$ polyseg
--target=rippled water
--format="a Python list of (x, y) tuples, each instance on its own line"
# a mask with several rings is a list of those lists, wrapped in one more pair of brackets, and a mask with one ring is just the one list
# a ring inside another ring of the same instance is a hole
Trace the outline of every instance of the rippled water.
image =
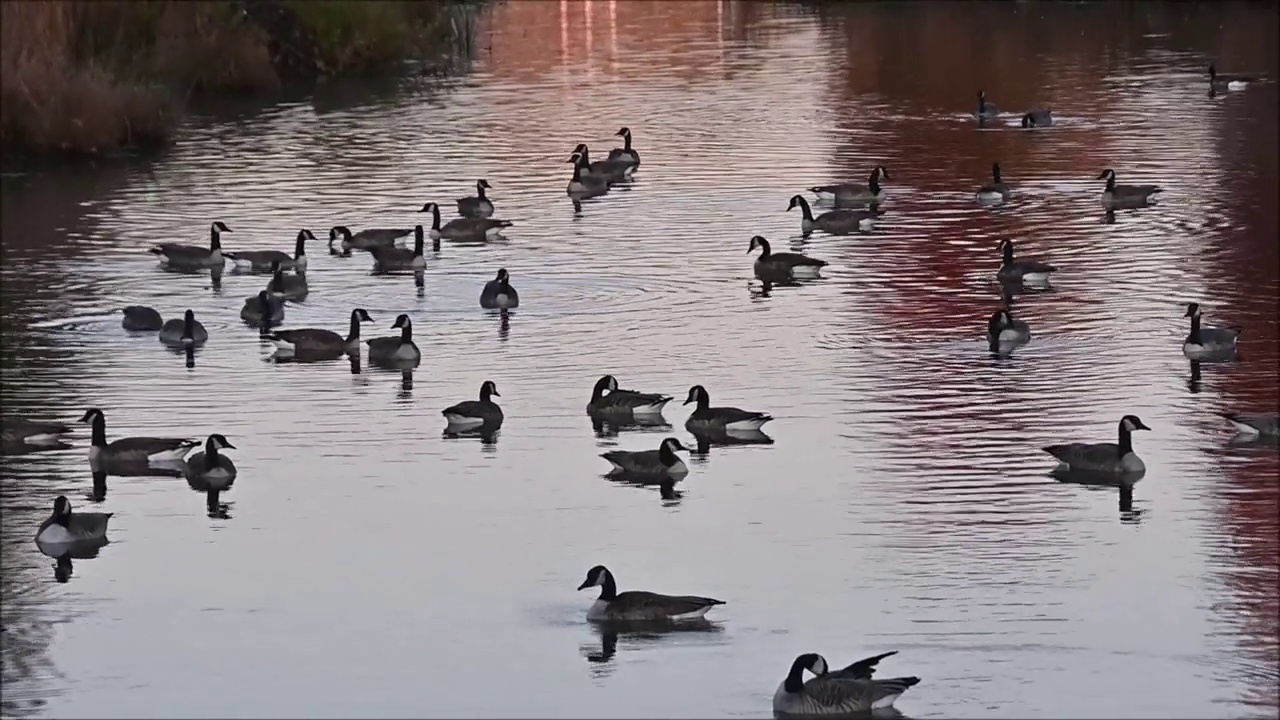
[[(174, 477), (111, 477), (100, 510), (114, 512), (110, 544), (61, 584), (30, 538), (58, 492), (93, 506), (84, 429), (66, 450), (3, 458), (4, 714), (19, 716), (769, 716), (771, 695), (797, 653), (819, 651), (836, 664), (897, 648), (881, 673), (924, 678), (898, 704), (908, 716), (1275, 717), (1279, 646), (1276, 448), (1237, 445), (1216, 411), (1273, 411), (1277, 403), (1276, 82), (1208, 98), (1203, 67), (1277, 76), (1275, 7), (947, 3), (804, 9), (744, 3), (524, 3), (497, 5), (472, 73), (439, 88), (411, 85), (390, 93), (337, 85), (301, 102), (194, 117), (169, 155), (148, 165), (6, 176), (3, 203), (4, 410), (73, 421), (90, 405), (106, 410), (109, 436), (227, 434), (240, 472), (226, 518), (207, 518), (204, 499)], [(412, 374), (336, 363), (278, 365), (237, 313), (266, 277), (165, 274), (144, 250), (155, 241), (205, 242), (211, 220), (227, 223), (226, 249), (289, 249), (298, 228), (411, 226), (422, 203), (468, 195), (479, 176), (491, 181), (498, 216), (516, 222), (504, 243), (442, 244), (418, 289), (410, 275), (371, 276), (369, 256), (332, 257), (312, 246), (309, 298), (288, 306), (285, 326), (343, 329), (356, 305), (376, 318), (365, 335), (386, 335), (397, 313), (409, 313), (425, 360)], [(695, 452), (682, 501), (602, 479), (604, 450), (654, 448), (666, 433), (691, 443), (678, 402), (698, 382), (720, 403), (773, 413), (768, 443)], [(573, 591), (593, 564), (607, 563), (623, 587), (723, 597), (714, 632), (602, 636), (583, 621), (590, 596)], [(865, 177), (877, 163), (889, 167), (884, 220), (869, 234), (802, 237), (787, 198), (811, 185)], [(1043, 444), (1110, 439), (1125, 412), (1152, 426), (1134, 439), (1149, 471), (1132, 492), (1055, 482)], [(1006, 358), (992, 358), (983, 340), (1002, 238), (1062, 268), (1051, 292), (1013, 297), (1013, 311), (1032, 325), (1033, 342)], [(601, 158), (626, 123), (644, 162), (633, 183), (575, 210), (564, 194), (569, 149), (585, 140)], [(675, 395), (664, 427), (595, 432), (583, 409), (595, 379), (609, 371), (627, 387)], [(153, 338), (122, 332), (115, 309), (136, 302), (174, 316), (191, 307), (212, 334), (191, 368)], [(821, 280), (765, 289), (753, 276), (747, 244), (753, 234), (830, 261)], [(1207, 322), (1244, 327), (1237, 361), (1191, 367), (1180, 351), (1186, 301), (1202, 302)], [(442, 408), (473, 396), (484, 379), (496, 381), (507, 420), (495, 441), (443, 438)], [(1104, 215), (1096, 175), (1110, 166), (1124, 182), (1162, 185), (1156, 206)], [(499, 266), (508, 268), (524, 304), (505, 318), (477, 306), (478, 291)], [(973, 202), (997, 160), (1016, 196), (994, 209)], [(967, 114), (979, 87), (1008, 114), (982, 130)], [(1054, 108), (1053, 128), (1023, 132), (1016, 113), (1035, 104)]]

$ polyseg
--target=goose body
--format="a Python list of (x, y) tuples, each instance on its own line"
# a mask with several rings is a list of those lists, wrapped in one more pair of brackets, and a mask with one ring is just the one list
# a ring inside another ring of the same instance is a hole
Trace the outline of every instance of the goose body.
[(670, 477), (677, 480), (684, 478), (688, 473), (688, 467), (675, 451), (688, 451), (676, 438), (668, 438), (663, 441), (658, 449), (641, 451), (610, 451), (600, 455), (612, 465), (609, 475), (622, 474), (636, 476)]
[(107, 443), (105, 433), (105, 415), (100, 409), (90, 408), (80, 420), (84, 423), (91, 423), (92, 431), (89, 455), (91, 466), (97, 467), (104, 463), (139, 464), (160, 463), (160, 464), (181, 462), (200, 442), (184, 438), (129, 437)]
[(1026, 322), (1013, 318), (1009, 311), (1005, 309), (994, 311), (988, 322), (988, 341), (993, 348), (1006, 347), (1024, 344), (1030, 340), (1030, 331), (1029, 326)]
[(392, 245), (381, 245), (368, 248), (368, 252), (373, 256), (376, 266), (384, 271), (391, 270), (415, 270), (425, 268), (426, 262), (424, 254), (425, 242), (424, 231), (422, 225), (417, 225), (414, 230), (414, 246), (412, 250)]
[(594, 386), (591, 398), (587, 405), (587, 414), (612, 415), (660, 415), (666, 403), (672, 400), (672, 397), (659, 394), (652, 394), (620, 389), (617, 380), (611, 375), (605, 375), (600, 378)]
[(238, 268), (248, 268), (254, 272), (273, 272), (273, 264), (278, 263), (281, 268), (306, 272), (307, 264), (307, 257), (305, 251), (305, 244), (308, 239), (315, 240), (314, 236), (307, 228), (299, 231), (296, 238), (294, 255), (290, 257), (287, 253), (276, 250), (244, 251), (223, 253), (225, 257), (232, 260)]
[(208, 332), (200, 322), (195, 320), (193, 311), (189, 309), (185, 311), (183, 319), (174, 318), (165, 322), (158, 334), (158, 339), (166, 345), (177, 346), (200, 345), (208, 340)]
[(217, 451), (224, 449), (235, 449), (222, 434), (212, 434), (207, 439), (204, 450), (194, 453), (186, 462), (186, 475), (189, 480), (209, 491), (222, 491), (229, 488), (237, 476), (237, 470), (231, 458)]
[(769, 241), (761, 236), (754, 236), (750, 243), (748, 254), (754, 251), (757, 247), (761, 248), (761, 254), (754, 263), (754, 272), (758, 277), (765, 278), (784, 276), (799, 278), (810, 278), (817, 277), (821, 268), (827, 265), (826, 261), (809, 257), (802, 254), (786, 252), (772, 253)]
[(867, 184), (849, 183), (843, 183), (812, 187), (808, 189), (820, 199), (829, 199), (840, 205), (873, 204), (877, 203), (883, 198), (883, 191), (879, 183), (880, 179), (891, 179), (883, 166), (876, 166), (871, 173)]
[(123, 317), (121, 322), (123, 329), (130, 331), (159, 331), (163, 326), (163, 320), (159, 312), (150, 307), (133, 305), (122, 308)]
[(267, 336), (275, 345), (278, 352), (284, 355), (314, 359), (335, 359), (345, 354), (358, 352), (360, 339), (360, 322), (372, 322), (372, 319), (363, 308), (355, 308), (351, 314), (349, 332), (346, 338), (330, 330), (319, 328), (305, 328), (277, 331)]
[(626, 181), (636, 169), (636, 165), (624, 160), (607, 160), (592, 162), (590, 158), (588, 145), (580, 143), (574, 150), (573, 154), (580, 154), (582, 158), (582, 163), (587, 169), (589, 173), (603, 178), (610, 184)]
[(1133, 451), (1131, 433), (1137, 430), (1151, 430), (1135, 415), (1126, 415), (1120, 420), (1118, 443), (1070, 443), (1043, 447), (1043, 450), (1056, 458), (1059, 463), (1056, 471), (1074, 471), (1104, 474), (1121, 474), (1140, 473), (1145, 471), (1145, 464)]
[(1002, 202), (1008, 200), (1011, 194), (1009, 186), (1003, 182), (1000, 165), (997, 163), (993, 163), (992, 168), (992, 174), (993, 182), (988, 184), (982, 185), (977, 192), (977, 200), (980, 202)]
[(994, 104), (987, 101), (984, 91), (979, 91), (977, 97), (977, 105), (975, 111), (975, 115), (980, 119), (988, 119), (996, 117), (999, 113), (998, 109)]
[(0, 421), (0, 439), (6, 447), (30, 446), (34, 447), (56, 445), (62, 442), (61, 436), (72, 431), (70, 427), (62, 423), (43, 422), (33, 421), (15, 415), (3, 417)]
[(1184, 341), (1183, 350), (1184, 354), (1193, 359), (1205, 356), (1235, 351), (1240, 332), (1237, 328), (1201, 326), (1201, 309), (1198, 303), (1190, 303), (1184, 316), (1191, 319), (1191, 330)]
[(1020, 124), (1024, 128), (1048, 127), (1052, 125), (1053, 120), (1051, 110), (1047, 108), (1037, 108), (1030, 110), (1022, 116)]
[(709, 394), (702, 385), (691, 386), (685, 404), (696, 403), (695, 410), (686, 421), (685, 425), (691, 432), (695, 429), (738, 431), (753, 431), (757, 430), (774, 418), (766, 413), (747, 411), (732, 407), (710, 407)]
[[(883, 658), (897, 653), (893, 651), (859, 661), (841, 670), (828, 672), (826, 660), (819, 654), (807, 654), (797, 657), (785, 679), (776, 690), (773, 699), (773, 710), (777, 717), (844, 717), (892, 707), (897, 698), (920, 681), (918, 677), (903, 677), (881, 680), (872, 679), (876, 664)], [(806, 683), (802, 677), (805, 669), (816, 675)]]
[(1146, 205), (1155, 194), (1162, 192), (1161, 188), (1155, 185), (1118, 185), (1115, 181), (1116, 175), (1113, 169), (1106, 169), (1097, 179), (1107, 179), (1101, 199), (1103, 205), (1110, 208), (1119, 207), (1129, 207)]
[(1211, 88), (1219, 90), (1243, 90), (1250, 83), (1259, 81), (1256, 77), (1241, 75), (1217, 74), (1215, 65), (1211, 64), (1208, 69)]
[(257, 296), (246, 298), (240, 314), (241, 319), (248, 323), (255, 325), (273, 325), (282, 322), (284, 318), (284, 304), (276, 300), (265, 290), (261, 290)]
[(62, 545), (76, 543), (105, 543), (108, 522), (113, 513), (82, 512), (73, 514), (68, 499), (64, 496), (59, 496), (55, 499), (53, 513), (38, 528), (35, 539), (39, 544)]
[(1264, 413), (1250, 414), (1223, 412), (1217, 414), (1231, 423), (1238, 434), (1253, 437), (1275, 437), (1280, 436), (1280, 413)]
[(844, 209), (832, 210), (815, 217), (808, 203), (802, 195), (796, 195), (791, 198), (788, 210), (799, 207), (802, 213), (801, 228), (806, 233), (816, 229), (835, 235), (841, 235), (863, 230), (870, 230), (879, 212), (872, 210), (858, 210)]
[(176, 267), (184, 268), (223, 267), (225, 262), (220, 243), (220, 234), (231, 230), (219, 220), (211, 224), (211, 236), (209, 248), (177, 243), (161, 243), (150, 248), (149, 252), (161, 256), (161, 262)]
[(632, 148), (632, 134), (628, 127), (623, 127), (614, 135), (624, 137), (624, 146), (621, 148), (615, 148), (610, 151), (607, 160), (612, 163), (625, 163), (633, 166), (637, 169), (640, 164), (640, 158), (637, 152)]
[(309, 288), (305, 275), (296, 271), (291, 275), (285, 275), (282, 267), (278, 263), (272, 262), (272, 278), (269, 282), (266, 289), (275, 300), (280, 301), (290, 300), (299, 301), (305, 299), (309, 292)]
[(486, 179), (479, 179), (476, 185), (477, 195), (473, 197), (458, 198), (456, 202), (459, 214), (464, 217), (479, 218), (488, 218), (494, 213), (494, 205), (485, 195), (485, 189), (492, 189)]
[(510, 285), (507, 269), (499, 269), (494, 280), (487, 282), (482, 290), (479, 301), (482, 308), (491, 309), (505, 309), (519, 307), (519, 297), (515, 288)]
[(401, 335), (375, 338), (365, 341), (369, 348), (369, 357), (371, 361), (407, 362), (419, 362), (422, 354), (412, 339), (412, 328), (410, 319), (407, 314), (401, 314), (397, 318), (391, 329), (401, 329)]
[(581, 153), (574, 153), (567, 162), (574, 164), (573, 175), (568, 184), (566, 192), (572, 199), (579, 200), (603, 195), (608, 192), (609, 186), (607, 179), (601, 176), (592, 174)]
[(601, 587), (601, 594), (588, 610), (587, 619), (593, 622), (639, 622), (654, 623), (681, 622), (702, 620), (711, 608), (725, 603), (721, 600), (698, 596), (672, 596), (643, 591), (617, 592), (616, 582), (610, 571), (601, 564), (588, 571), (585, 581), (578, 587), (579, 591), (592, 587)]
[(502, 230), (513, 225), (511, 221), (488, 218), (478, 218), (466, 217), (453, 219), (442, 227), (439, 206), (433, 202), (424, 204), (421, 212), (432, 212), (432, 226), (430, 232), (433, 239), (443, 238), (462, 241), (473, 241), (496, 240), (503, 237)]
[(403, 229), (371, 228), (353, 234), (350, 229), (345, 226), (334, 226), (329, 232), (329, 246), (332, 253), (335, 242), (337, 242), (343, 255), (349, 254), (351, 250), (366, 250), (378, 246), (391, 246), (395, 244), (396, 240), (413, 232), (412, 228)]
[(468, 428), (482, 426), (493, 427), (502, 423), (504, 418), (501, 408), (489, 398), (500, 395), (494, 382), (487, 380), (482, 383), (479, 394), (479, 400), (463, 401), (443, 410), (442, 413), (451, 427), (460, 428)]
[(1044, 283), (1048, 281), (1050, 274), (1057, 271), (1057, 267), (1035, 260), (1014, 260), (1014, 250), (1012, 240), (1005, 239), (1001, 241), (1000, 246), (1002, 253), (1002, 262), (997, 274), (997, 279), (1006, 282), (1018, 282), (1032, 284)]

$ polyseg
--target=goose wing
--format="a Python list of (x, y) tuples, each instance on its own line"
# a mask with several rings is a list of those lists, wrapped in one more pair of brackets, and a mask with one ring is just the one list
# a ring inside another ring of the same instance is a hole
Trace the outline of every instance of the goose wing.
[(446, 415), (457, 415), (467, 417), (481, 417), (485, 415), (486, 404), (476, 400), (469, 400), (455, 404), (441, 412)]
[(652, 473), (665, 471), (665, 467), (661, 463), (658, 450), (647, 450), (643, 451), (612, 451), (600, 455), (622, 471), (637, 473)]
[(375, 261), (381, 264), (398, 264), (410, 262), (414, 257), (414, 251), (406, 248), (402, 248), (394, 245), (377, 245), (368, 248), (368, 250), (373, 256)]
[(208, 258), (211, 254), (210, 248), (205, 247), (174, 243), (163, 243), (152, 248), (152, 253), (164, 255), (171, 260), (189, 260), (193, 261)]
[(1019, 260), (1014, 264), (1018, 269), (1025, 274), (1043, 273), (1053, 272), (1057, 270), (1056, 266), (1035, 260)]
[(733, 407), (712, 407), (707, 410), (706, 416), (699, 419), (710, 420), (730, 424), (745, 421), (771, 419), (771, 417), (768, 413), (747, 411)]
[(1244, 414), (1240, 413), (1221, 412), (1217, 414), (1238, 427), (1247, 427), (1260, 434), (1271, 435), (1280, 434), (1280, 414), (1274, 413)]
[(342, 345), (345, 341), (339, 334), (326, 329), (316, 328), (303, 328), (277, 331), (268, 336), (274, 340), (282, 340), (295, 346), (306, 345), (316, 346), (331, 345)]
[(412, 228), (407, 229), (393, 228), (372, 228), (362, 230), (352, 235), (352, 240), (363, 241), (373, 245), (394, 243), (396, 239), (409, 235), (413, 232)]
[(1113, 193), (1126, 196), (1148, 196), (1162, 191), (1161, 187), (1154, 185), (1116, 185)]
[(674, 397), (655, 393), (645, 393), (637, 391), (619, 388), (610, 392), (603, 399), (610, 399), (614, 402), (630, 408), (634, 407), (647, 406), (671, 401)]
[(59, 423), (48, 423), (31, 421), (20, 417), (7, 417), (0, 420), (0, 427), (5, 437), (24, 438), (41, 435), (54, 435), (68, 433), (72, 430), (69, 426)]
[(1104, 466), (1118, 461), (1121, 456), (1119, 445), (1112, 443), (1069, 443), (1047, 446), (1041, 449), (1067, 464), (1087, 466)]
[(841, 678), (834, 674), (828, 674), (811, 679), (803, 685), (803, 692), (817, 704), (827, 710), (846, 713), (861, 712), (886, 706), (909, 688), (920, 682), (919, 677), (905, 677), (882, 680), (858, 679)]
[(80, 512), (73, 512), (68, 522), (68, 532), (79, 539), (94, 539), (104, 537), (106, 532), (109, 519), (114, 513)]
[(119, 453), (144, 453), (148, 456), (185, 449), (193, 448), (200, 444), (199, 441), (181, 438), (131, 437), (126, 437), (114, 441), (107, 445), (107, 451), (114, 454)]
[(839, 183), (820, 186), (814, 186), (807, 189), (816, 194), (831, 194), (848, 195), (868, 192), (868, 186), (853, 183)]
[(1203, 340), (1216, 344), (1227, 344), (1236, 341), (1240, 332), (1239, 330), (1234, 328), (1214, 327), (1202, 327), (1200, 332)]
[(890, 651), (885, 653), (860, 660), (840, 670), (828, 674), (830, 677), (839, 679), (862, 680), (871, 679), (879, 661), (897, 653), (897, 651)]
[(247, 263), (254, 267), (263, 267), (270, 268), (273, 262), (279, 261), (283, 267), (290, 267), (294, 260), (289, 254), (276, 250), (262, 250), (255, 251), (223, 252), (224, 256), (235, 261)]
[(823, 260), (812, 258), (801, 254), (788, 252), (771, 253), (769, 260), (790, 266), (808, 266), (821, 267), (825, 266), (829, 263)]
[(697, 596), (670, 596), (644, 591), (627, 591), (618, 594), (610, 604), (610, 611), (634, 615), (648, 614), (657, 617), (672, 617), (697, 612), (725, 602), (716, 599)]

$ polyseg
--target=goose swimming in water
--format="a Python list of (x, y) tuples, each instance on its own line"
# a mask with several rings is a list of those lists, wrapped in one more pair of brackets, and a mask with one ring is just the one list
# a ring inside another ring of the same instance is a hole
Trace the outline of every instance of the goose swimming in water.
[(635, 170), (637, 165), (621, 160), (607, 160), (591, 162), (588, 145), (580, 143), (572, 152), (581, 155), (583, 163), (591, 174), (605, 178), (609, 184), (623, 182), (629, 178)]
[(627, 163), (637, 168), (640, 164), (640, 159), (638, 153), (632, 148), (632, 134), (628, 127), (623, 127), (614, 134), (624, 138), (624, 147), (612, 149), (608, 156), (607, 161), (613, 163)]
[(491, 381), (487, 380), (482, 383), (479, 393), (479, 400), (463, 401), (441, 411), (450, 427), (458, 428), (470, 428), (480, 426), (495, 427), (501, 424), (504, 418), (501, 408), (491, 400), (491, 397), (500, 397), (496, 384)]
[(164, 326), (161, 314), (151, 307), (134, 305), (122, 308), (123, 317), (121, 322), (123, 329), (130, 331), (158, 331)]
[(105, 416), (102, 410), (95, 408), (89, 408), (81, 419), (81, 423), (91, 423), (91, 446), (89, 452), (91, 466), (98, 467), (103, 463), (140, 464), (158, 463), (163, 464), (181, 462), (191, 450), (199, 445), (199, 441), (182, 438), (132, 437), (120, 438), (108, 444), (105, 435)]
[(482, 308), (491, 309), (507, 309), (519, 307), (519, 297), (515, 288), (510, 285), (508, 271), (503, 268), (498, 270), (495, 279), (487, 282), (483, 288), (480, 297), (480, 304)]
[(425, 244), (424, 230), (422, 225), (416, 225), (414, 231), (414, 246), (412, 250), (392, 245), (375, 246), (368, 248), (368, 252), (373, 256), (376, 266), (383, 271), (418, 269), (425, 268), (426, 262), (424, 254)]
[(996, 117), (999, 113), (998, 109), (994, 104), (987, 101), (984, 91), (979, 90), (977, 97), (977, 107), (974, 114), (980, 119), (988, 119)]
[(574, 164), (573, 175), (567, 187), (566, 192), (570, 197), (576, 200), (586, 199), (606, 194), (609, 188), (608, 182), (604, 177), (592, 174), (581, 153), (573, 153), (566, 162)]
[(71, 506), (67, 498), (61, 495), (55, 498), (52, 515), (39, 526), (35, 538), (36, 542), (41, 544), (62, 545), (77, 543), (98, 543), (105, 544), (108, 522), (114, 513), (81, 512), (72, 514)]
[(1018, 282), (1028, 284), (1042, 284), (1048, 281), (1050, 274), (1057, 271), (1057, 267), (1035, 260), (1014, 260), (1014, 249), (1013, 242), (1007, 238), (1000, 242), (999, 248), (1002, 252), (1002, 262), (997, 274), (997, 279), (1004, 282)]
[(977, 199), (980, 202), (991, 203), (996, 203), (1005, 201), (1009, 199), (1011, 192), (1007, 184), (1003, 182), (1002, 177), (1001, 168), (998, 163), (993, 163), (992, 168), (993, 183), (982, 185), (977, 192)]
[(757, 430), (774, 418), (766, 413), (746, 411), (733, 407), (710, 407), (709, 394), (702, 385), (691, 386), (685, 404), (696, 403), (695, 410), (688, 418), (685, 425), (691, 432), (696, 429), (739, 431), (750, 431)]
[(1184, 341), (1183, 354), (1190, 358), (1200, 358), (1234, 352), (1241, 330), (1237, 328), (1201, 326), (1201, 309), (1198, 303), (1188, 303), (1184, 317), (1191, 318), (1191, 330)]
[[(779, 717), (843, 717), (891, 707), (898, 697), (921, 680), (915, 676), (878, 680), (872, 679), (876, 664), (882, 659), (896, 653), (892, 651), (856, 662), (841, 670), (829, 673), (826, 660), (819, 654), (811, 653), (800, 655), (794, 661), (788, 674), (773, 696), (773, 711)], [(804, 683), (803, 674), (807, 670), (814, 674), (814, 678)]]
[(689, 450), (675, 438), (668, 438), (663, 440), (657, 450), (632, 451), (615, 450), (600, 455), (613, 466), (608, 475), (616, 475), (668, 477), (678, 480), (688, 475), (688, 469), (685, 463), (675, 452)]
[(1116, 172), (1111, 169), (1106, 169), (1096, 179), (1105, 179), (1106, 183), (1101, 198), (1104, 207), (1111, 208), (1140, 207), (1148, 204), (1152, 196), (1163, 191), (1160, 187), (1153, 185), (1116, 185)]
[(283, 301), (287, 300), (298, 301), (304, 300), (309, 293), (309, 289), (305, 274), (297, 271), (292, 275), (285, 275), (282, 268), (278, 262), (272, 261), (272, 272), (273, 276), (266, 288), (277, 301)]
[(1150, 430), (1136, 415), (1125, 415), (1119, 423), (1118, 443), (1072, 443), (1047, 446), (1042, 449), (1056, 458), (1060, 463), (1055, 470), (1059, 472), (1072, 471), (1103, 474), (1128, 474), (1145, 472), (1145, 465), (1133, 450), (1131, 434), (1135, 430)]
[(339, 247), (343, 255), (348, 255), (352, 249), (367, 250), (376, 246), (391, 246), (395, 244), (396, 240), (413, 232), (412, 228), (400, 229), (374, 228), (366, 229), (354, 234), (345, 226), (334, 226), (329, 233), (329, 247), (331, 254), (335, 252), (334, 245), (340, 238)]
[(253, 325), (273, 325), (284, 321), (284, 304), (274, 299), (266, 290), (261, 290), (257, 296), (246, 298), (240, 314), (241, 319)]
[(1274, 412), (1250, 414), (1242, 413), (1220, 412), (1218, 415), (1230, 422), (1238, 434), (1251, 437), (1275, 437), (1280, 436), (1280, 414)]
[(638, 392), (619, 388), (617, 379), (611, 375), (604, 375), (596, 383), (587, 407), (587, 414), (612, 415), (660, 415), (666, 403), (672, 400), (671, 396)]
[(422, 207), (421, 212), (430, 212), (432, 216), (431, 237), (435, 239), (444, 238), (462, 241), (498, 240), (503, 237), (502, 230), (513, 225), (511, 221), (490, 218), (466, 217), (453, 219), (442, 227), (439, 206), (432, 201)]
[(221, 434), (214, 433), (208, 437), (204, 450), (196, 453), (187, 460), (185, 474), (191, 486), (206, 492), (209, 509), (213, 510), (217, 507), (220, 493), (230, 489), (237, 476), (237, 470), (231, 458), (218, 452), (224, 449), (237, 449)]
[(196, 320), (192, 309), (187, 309), (182, 320), (174, 318), (166, 321), (157, 336), (161, 343), (172, 346), (196, 346), (205, 343), (208, 339), (208, 332), (200, 322)]
[(223, 255), (229, 259), (233, 260), (237, 267), (247, 267), (254, 272), (273, 272), (273, 263), (278, 262), (281, 268), (305, 271), (307, 267), (307, 257), (305, 251), (305, 244), (308, 239), (315, 240), (314, 235), (308, 229), (301, 229), (296, 237), (295, 250), (293, 257), (282, 251), (274, 250), (227, 252)]
[(802, 195), (796, 195), (791, 198), (788, 210), (799, 207), (802, 213), (801, 227), (804, 234), (817, 229), (833, 235), (847, 234), (860, 230), (868, 230), (872, 228), (875, 220), (881, 213), (875, 210), (832, 210), (814, 217), (808, 203)]
[(1047, 108), (1037, 108), (1029, 111), (1022, 116), (1020, 123), (1023, 128), (1049, 127), (1053, 124), (1051, 110)]
[(61, 423), (32, 421), (16, 415), (11, 415), (0, 418), (0, 447), (14, 451), (35, 447), (55, 447), (61, 444), (63, 435), (71, 432), (71, 427)]
[(1243, 75), (1238, 75), (1218, 74), (1214, 64), (1210, 64), (1208, 70), (1211, 89), (1220, 90), (1236, 91), (1245, 89), (1248, 84), (1259, 80), (1255, 77)]
[(365, 341), (369, 348), (369, 357), (371, 362), (419, 362), (422, 354), (412, 339), (412, 327), (410, 317), (406, 314), (401, 314), (397, 318), (391, 329), (401, 329), (401, 335), (375, 338)]
[(696, 596), (671, 596), (645, 591), (629, 591), (618, 593), (615, 579), (610, 571), (603, 565), (597, 565), (589, 570), (583, 583), (578, 587), (579, 591), (592, 587), (601, 587), (601, 594), (588, 610), (586, 620), (596, 622), (682, 622), (703, 620), (709, 609), (726, 602), (712, 598)]
[(855, 183), (841, 183), (807, 188), (820, 199), (828, 199), (834, 201), (837, 205), (874, 204), (879, 202), (883, 196), (883, 191), (880, 185), (880, 179), (890, 180), (885, 166), (877, 166), (872, 170), (867, 185)]
[(760, 235), (751, 238), (748, 254), (761, 247), (761, 254), (756, 260), (753, 267), (756, 276), (764, 278), (776, 278), (780, 276), (795, 278), (811, 278), (818, 277), (820, 269), (828, 265), (826, 261), (809, 257), (802, 254), (788, 252), (772, 253), (769, 241)]
[(994, 350), (1011, 347), (1024, 344), (1030, 340), (1030, 330), (1026, 322), (1013, 318), (1010, 312), (1006, 309), (1001, 309), (994, 312), (988, 322), (988, 339), (990, 347)]
[(161, 262), (171, 266), (190, 269), (208, 267), (222, 268), (225, 263), (220, 241), (220, 233), (231, 232), (227, 226), (220, 221), (214, 221), (211, 226), (211, 236), (209, 248), (177, 243), (162, 243), (152, 247), (149, 252), (162, 256)]
[(477, 196), (460, 198), (456, 200), (457, 208), (460, 215), (464, 217), (483, 218), (490, 217), (494, 211), (494, 204), (485, 196), (485, 190), (493, 188), (485, 179), (481, 179), (476, 182)]
[[(320, 328), (305, 328), (277, 331), (266, 336), (274, 343), (279, 354), (316, 360), (327, 359), (335, 359), (345, 354), (359, 353), (360, 322), (373, 322), (367, 311), (361, 308), (354, 308), (351, 313), (349, 331), (345, 339), (336, 332)], [(388, 338), (398, 342), (401, 338)]]

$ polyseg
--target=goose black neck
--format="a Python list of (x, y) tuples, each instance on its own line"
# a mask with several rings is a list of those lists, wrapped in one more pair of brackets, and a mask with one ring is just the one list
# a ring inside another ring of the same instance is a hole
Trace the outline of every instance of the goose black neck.
[(1133, 451), (1132, 445), (1131, 432), (1125, 425), (1123, 420), (1119, 424), (1118, 441), (1121, 457)]
[(283, 271), (281, 268), (277, 268), (273, 273), (271, 284), (271, 289), (274, 291), (283, 293)]
[(346, 342), (350, 344), (359, 340), (360, 334), (360, 314), (356, 311), (352, 311), (349, 332)]
[(616, 583), (611, 573), (605, 570), (601, 588), (601, 593), (599, 597), (600, 600), (609, 601), (616, 599), (617, 593)]
[(295, 259), (305, 255), (305, 242), (306, 238), (304, 234), (300, 232), (296, 240), (295, 251)]
[(805, 668), (805, 663), (801, 658), (797, 658), (794, 662), (784, 682), (784, 690), (789, 693), (797, 693), (801, 691), (803, 687), (803, 672)]
[(491, 402), (491, 390), (487, 384), (480, 389), (479, 398), (482, 403), (487, 403)]
[(872, 177), (870, 178), (868, 186), (870, 191), (873, 195), (878, 195), (881, 188), (878, 179), (878, 173), (873, 173)]
[(210, 438), (206, 443), (206, 448), (204, 460), (205, 470), (210, 471), (217, 467), (218, 459), (218, 450), (214, 441)]
[(105, 428), (105, 417), (101, 414), (96, 414), (92, 421), (91, 438), (91, 446), (106, 447)]
[(1114, 174), (1108, 174), (1108, 176), (1105, 188), (1106, 191), (1114, 192), (1116, 185), (1115, 178)]
[(624, 150), (628, 151), (628, 152), (632, 150), (632, 137), (630, 132), (628, 132), (623, 135), (624, 139)]
[(608, 386), (608, 378), (601, 378), (595, 385), (592, 392), (591, 402), (599, 401), (603, 396), (605, 390)]
[(478, 199), (482, 200), (486, 200), (485, 189), (484, 184), (477, 182), (477, 195)]
[(1014, 261), (1014, 256), (1012, 243), (1007, 242), (1003, 245), (1002, 264), (1005, 265), (1012, 265)]
[(1001, 171), (998, 165), (994, 165), (992, 171), (994, 183), (998, 184), (1002, 182), (1001, 175)]
[(589, 154), (589, 150), (585, 145), (580, 153), (582, 165), (590, 166)]
[(194, 314), (186, 314), (184, 317), (184, 326), (182, 338), (187, 339), (194, 339)]
[(659, 459), (662, 465), (666, 467), (669, 467), (675, 464), (679, 459), (673, 450), (665, 443), (659, 447)]
[(760, 260), (767, 260), (771, 255), (771, 247), (768, 240), (762, 238), (756, 242), (761, 248)]
[(414, 256), (417, 257), (423, 256), (424, 252), (424, 234), (421, 226), (416, 226), (415, 229), (414, 252)]
[(709, 394), (704, 390), (699, 390), (696, 396), (696, 403), (695, 412), (702, 412), (709, 409)]
[(211, 241), (210, 246), (211, 252), (215, 250), (220, 250), (221, 247), (220, 242), (220, 232), (216, 225), (211, 226)]
[(411, 342), (411, 323), (407, 320), (401, 330), (401, 343), (406, 344)]
[(1194, 344), (1201, 344), (1201, 318), (1198, 314), (1191, 317), (1191, 329), (1189, 337), (1189, 341)]
[(798, 196), (798, 202), (804, 219), (810, 221), (814, 219), (809, 205), (806, 199)]
[(993, 343), (997, 340), (1002, 330), (1001, 316), (998, 313), (993, 315), (989, 320), (988, 329), (989, 336)]
[(432, 217), (432, 231), (440, 231), (440, 214), (438, 206), (433, 204), (431, 207)]

